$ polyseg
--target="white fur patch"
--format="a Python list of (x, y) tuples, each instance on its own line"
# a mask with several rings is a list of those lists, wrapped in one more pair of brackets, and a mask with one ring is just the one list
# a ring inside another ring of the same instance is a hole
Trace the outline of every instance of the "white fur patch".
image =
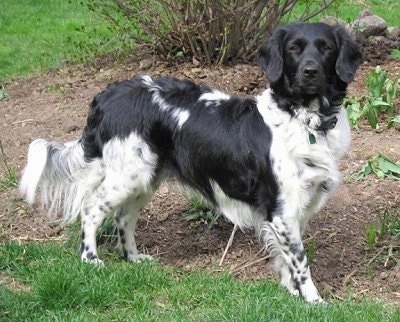
[(32, 142), (29, 147), (27, 160), (28, 159), (27, 165), (23, 172), (23, 174), (19, 185), (19, 189), (21, 193), (26, 199), (31, 205), (35, 200), (35, 196), (38, 185), (44, 169), (46, 165), (47, 161), (47, 157), (48, 145), (47, 141), (41, 139), (37, 139)]
[(190, 115), (189, 111), (186, 110), (177, 106), (174, 106), (165, 101), (161, 96), (160, 93), (161, 88), (148, 76), (142, 76), (142, 80), (145, 85), (149, 87), (149, 90), (152, 94), (152, 103), (158, 105), (160, 110), (166, 112), (170, 112), (173, 118), (177, 123), (179, 128), (181, 128), (185, 122), (186, 122)]
[(214, 197), (218, 206), (220, 212), (234, 224), (237, 224), (241, 229), (248, 228), (258, 228), (262, 220), (261, 216), (258, 216), (252, 208), (248, 204), (243, 202), (239, 200), (233, 199), (227, 196), (216, 182), (212, 180), (210, 180), (211, 185), (214, 193)]
[(176, 108), (172, 114), (173, 118), (175, 119), (177, 123), (179, 128), (181, 128), (183, 125), (188, 119), (190, 115), (189, 111), (185, 110), (184, 110), (177, 108), (177, 110)]
[[(199, 97), (199, 101), (208, 101), (215, 103), (213, 102), (224, 100), (228, 100), (232, 97), (231, 96), (223, 92), (216, 90), (211, 91), (213, 92), (208, 92), (203, 94)], [(206, 107), (207, 106), (207, 102), (206, 103)]]
[[(150, 183), (154, 173), (154, 168), (157, 161), (157, 156), (150, 149), (143, 139), (134, 132), (124, 139), (114, 138), (105, 144), (103, 148), (103, 155), (102, 162), (104, 166), (104, 174), (105, 180), (115, 181), (115, 185), (123, 187), (126, 185), (130, 187), (130, 182), (134, 179), (136, 183), (135, 186), (141, 189), (145, 192), (150, 188)], [(133, 178), (127, 178), (130, 174)]]

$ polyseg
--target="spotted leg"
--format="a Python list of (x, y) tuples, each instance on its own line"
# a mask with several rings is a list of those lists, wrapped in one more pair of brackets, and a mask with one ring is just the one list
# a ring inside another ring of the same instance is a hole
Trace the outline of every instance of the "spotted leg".
[[(120, 209), (125, 209), (129, 201), (136, 201), (136, 204), (133, 202), (133, 212), (137, 214), (132, 216), (133, 220), (124, 215), (119, 216), (120, 221), (119, 228), (124, 227), (120, 232), (120, 240), (124, 238), (129, 247), (125, 246), (128, 256), (134, 256), (134, 250), (136, 247), (134, 243), (133, 232), (137, 217), (138, 212), (141, 206), (139, 200), (145, 196), (149, 196), (153, 189), (154, 177), (154, 173), (156, 166), (156, 157), (151, 151), (149, 147), (140, 137), (133, 133), (128, 137), (123, 140), (118, 139), (114, 139), (107, 143), (103, 148), (102, 168), (99, 170), (103, 175), (103, 180), (99, 181), (100, 183), (89, 195), (89, 192), (83, 202), (82, 223), (82, 233), (81, 260), (97, 263), (102, 261), (98, 260), (96, 241), (96, 231), (103, 221), (106, 216), (115, 212), (122, 214), (128, 213), (124, 210), (122, 213)], [(129, 255), (129, 251), (133, 252), (132, 255)], [(125, 226), (130, 228), (125, 230)]]
[(102, 264), (102, 261), (98, 258), (96, 238), (96, 232), (106, 217), (123, 202), (127, 199), (130, 193), (130, 189), (126, 189), (126, 187), (110, 185), (111, 181), (106, 178), (102, 184), (96, 189), (94, 193), (85, 200), (82, 216), (82, 228), (81, 257), (82, 261), (97, 264)]
[(271, 254), (274, 258), (274, 265), (280, 275), (282, 286), (286, 288), (292, 295), (300, 295), (308, 302), (323, 302), (312, 280), (305, 250), (301, 238), (300, 229), (299, 225), (294, 221), (289, 224), (282, 219), (282, 216), (274, 216), (272, 223), (267, 224), (265, 239), (267, 246), (270, 250)]
[(135, 198), (131, 198), (115, 211), (115, 220), (118, 230), (118, 246), (122, 253), (124, 258), (128, 261), (134, 262), (153, 258), (149, 255), (143, 254), (138, 252), (135, 239), (135, 230), (137, 221), (140, 215), (141, 209), (147, 202), (150, 198), (150, 194)]

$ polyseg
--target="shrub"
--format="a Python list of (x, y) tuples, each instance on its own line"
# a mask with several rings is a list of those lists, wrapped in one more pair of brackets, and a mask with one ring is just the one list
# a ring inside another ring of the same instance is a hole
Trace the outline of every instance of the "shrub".
[(277, 26), (283, 16), (291, 12), (297, 2), (301, 2), (304, 8), (304, 17), (310, 18), (314, 15), (310, 11), (314, 10), (319, 13), (335, 1), (317, 0), (239, 0), (235, 1), (223, 0), (196, 0), (192, 1), (170, 0), (146, 0), (142, 1), (134, 0), (83, 0), (90, 10), (106, 19), (117, 35), (125, 40), (134, 40), (136, 45), (146, 49), (150, 52), (168, 58), (184, 57), (193, 59), (206, 64), (218, 64), (238, 61), (248, 61), (253, 58), (254, 54), (264, 38)]

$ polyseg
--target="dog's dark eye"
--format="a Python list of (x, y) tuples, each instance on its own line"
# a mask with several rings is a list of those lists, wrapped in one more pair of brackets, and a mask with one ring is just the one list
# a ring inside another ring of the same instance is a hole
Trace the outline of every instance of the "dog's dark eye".
[(332, 49), (331, 48), (329, 45), (325, 44), (326, 45), (322, 45), (324, 46), (322, 47), (324, 51), (328, 51)]
[(289, 47), (289, 51), (295, 53), (299, 53), (300, 51), (300, 50), (299, 46), (295, 45), (293, 45)]

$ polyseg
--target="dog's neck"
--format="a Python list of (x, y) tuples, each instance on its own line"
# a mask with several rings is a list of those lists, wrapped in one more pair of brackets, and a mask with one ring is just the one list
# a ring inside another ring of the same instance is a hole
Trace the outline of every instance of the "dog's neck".
[[(309, 126), (307, 119), (312, 119), (311, 115), (316, 115), (320, 118), (319, 124), (309, 124), (315, 131), (323, 131), (325, 132), (335, 127), (337, 120), (336, 114), (340, 111), (344, 97), (345, 97), (347, 84), (337, 80), (335, 86), (328, 86), (326, 90), (321, 93), (312, 95), (297, 93), (281, 82), (271, 84), (272, 96), (280, 109), (288, 113), (293, 117), (299, 117), (299, 115), (303, 115), (304, 122)], [(304, 117), (307, 113), (310, 117)]]

